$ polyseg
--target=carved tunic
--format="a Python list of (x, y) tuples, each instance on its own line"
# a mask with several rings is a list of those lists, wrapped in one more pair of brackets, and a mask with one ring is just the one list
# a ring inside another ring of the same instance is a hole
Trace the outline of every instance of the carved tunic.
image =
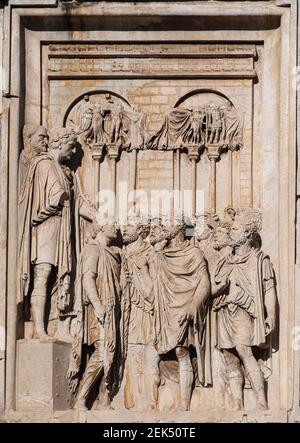
[[(106, 334), (106, 338), (111, 341), (111, 345), (115, 348), (116, 332), (116, 320), (115, 311), (119, 305), (120, 288), (119, 284), (120, 270), (120, 250), (116, 247), (105, 247), (101, 246), (96, 242), (91, 240), (85, 247), (82, 254), (82, 278), (85, 274), (90, 273), (97, 276), (97, 289), (100, 302), (106, 309), (105, 328)], [(88, 327), (87, 334), (88, 344), (92, 344), (96, 341), (100, 339), (100, 333), (99, 322), (95, 315), (93, 307), (89, 304), (88, 311)]]
[[(81, 256), (81, 271), (78, 276), (77, 287), (78, 294), (76, 298), (75, 309), (77, 313), (77, 318), (75, 326), (74, 337), (67, 376), (68, 384), (72, 392), (76, 392), (78, 384), (82, 359), (82, 353), (83, 343), (94, 344), (98, 353), (100, 344), (103, 358), (104, 371), (106, 384), (112, 386), (120, 381), (115, 379), (113, 375), (114, 364), (116, 360), (118, 349), (117, 343), (120, 341), (119, 330), (120, 286), (119, 282), (120, 276), (120, 250), (116, 247), (106, 247), (99, 244), (96, 241), (90, 240), (83, 249)], [(104, 307), (106, 312), (104, 326), (104, 331), (101, 332), (99, 323), (95, 315), (93, 307), (89, 304), (86, 317), (84, 314), (84, 299), (88, 301), (88, 294), (84, 294), (82, 283), (82, 278), (87, 272), (96, 277), (96, 283), (99, 300)], [(100, 360), (96, 365), (100, 366)]]
[[(77, 294), (75, 308), (77, 315), (77, 319), (75, 325), (74, 338), (67, 376), (68, 384), (72, 392), (76, 392), (78, 384), (82, 361), (83, 343), (95, 344), (94, 359), (90, 359), (89, 368), (88, 370), (97, 371), (103, 363), (105, 382), (112, 390), (120, 381), (115, 377), (114, 369), (117, 362), (118, 342), (120, 341), (119, 330), (119, 318), (120, 286), (119, 282), (120, 274), (120, 248), (114, 247), (103, 246), (91, 239), (84, 248), (81, 254), (81, 267), (77, 283)], [(97, 292), (101, 303), (104, 307), (106, 312), (104, 324), (104, 331), (100, 326), (99, 322), (96, 318), (92, 305), (88, 305), (87, 316), (84, 315), (84, 300), (88, 301), (88, 294), (84, 294), (82, 283), (83, 276), (87, 273), (96, 278)]]
[(265, 329), (264, 298), (265, 294), (271, 287), (275, 286), (274, 273), (269, 257), (259, 250), (252, 248), (250, 252), (245, 255), (241, 256), (231, 254), (227, 257), (219, 262), (215, 275), (216, 284), (224, 282), (227, 277), (230, 283), (228, 294), (225, 294), (218, 298), (214, 304), (214, 308), (217, 312), (217, 347), (221, 349), (228, 349), (233, 348), (238, 345), (253, 346), (258, 346), (265, 343)]
[(32, 160), (32, 154), (27, 152), (23, 149), (20, 154), (19, 161), (19, 175), (18, 179), (20, 191), (21, 193), (24, 192), (24, 187), (26, 183), (28, 171), (29, 171), (30, 164)]
[[(154, 284), (155, 306), (155, 314), (156, 346), (159, 353), (164, 354), (178, 346), (188, 346), (194, 343), (194, 326), (192, 320), (186, 319), (180, 327), (179, 321), (180, 317), (186, 315), (190, 312), (192, 302), (197, 297), (197, 292), (200, 288), (203, 275), (207, 273), (207, 265), (202, 252), (199, 248), (192, 246), (187, 240), (177, 247), (163, 249), (155, 254), (157, 275)], [(206, 311), (202, 306), (203, 312), (197, 317), (196, 315), (195, 321), (204, 322)], [(198, 325), (200, 330), (204, 325)]]
[[(150, 277), (148, 265), (148, 259), (152, 249), (150, 245), (143, 241), (125, 247), (122, 251), (122, 273), (121, 277), (122, 291), (122, 297), (128, 301), (128, 313), (124, 312), (125, 316), (128, 315), (128, 344), (148, 344), (153, 343), (154, 338), (153, 323), (153, 316), (151, 311), (153, 307), (152, 281)], [(127, 273), (128, 277), (124, 274)]]
[[(25, 182), (21, 192), (19, 205), (20, 227), (19, 252), (21, 271), (21, 276), (25, 284), (25, 295), (29, 289), (30, 267), (30, 263), (48, 263), (58, 267), (58, 274), (60, 278), (71, 270), (71, 265), (70, 204), (71, 194), (72, 178), (70, 170), (68, 177), (58, 163), (54, 161), (50, 154), (44, 154), (33, 159), (29, 167)], [(61, 204), (63, 195), (65, 199), (65, 203)]]
[[(36, 172), (33, 195), (32, 225), (32, 240), (31, 261), (36, 264), (41, 263), (48, 263), (58, 267), (59, 263), (65, 267), (65, 272), (70, 272), (71, 266), (71, 240), (70, 236), (71, 224), (71, 217), (70, 210), (72, 206), (72, 188), (73, 182), (71, 173), (67, 168), (63, 168), (56, 162), (49, 159), (40, 163)], [(66, 199), (62, 206), (60, 202), (64, 194)]]

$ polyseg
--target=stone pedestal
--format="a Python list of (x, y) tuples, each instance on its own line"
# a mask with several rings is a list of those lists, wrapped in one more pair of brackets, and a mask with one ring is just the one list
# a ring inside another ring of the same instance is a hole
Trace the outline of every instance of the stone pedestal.
[(71, 345), (67, 343), (57, 341), (50, 343), (42, 343), (37, 340), (19, 340), (17, 346), (17, 381), (16, 404), (17, 410), (35, 410), (39, 409), (56, 411), (69, 409), (71, 397), (65, 377), (68, 367)]

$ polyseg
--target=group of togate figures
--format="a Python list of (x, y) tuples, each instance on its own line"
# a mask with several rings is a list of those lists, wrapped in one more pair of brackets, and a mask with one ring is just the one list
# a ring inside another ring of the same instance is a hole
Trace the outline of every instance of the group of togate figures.
[[(135, 365), (134, 355), (142, 352), (147, 394), (147, 409), (157, 409), (162, 375), (176, 380), (179, 385), (180, 401), (179, 408), (189, 411), (193, 387), (212, 385), (211, 348), (218, 350), (225, 362), (227, 379), (233, 401), (233, 409), (242, 409), (244, 384), (249, 382), (256, 397), (256, 409), (267, 409), (264, 372), (257, 356), (261, 349), (264, 355), (270, 351), (270, 341), (276, 320), (276, 287), (274, 271), (269, 257), (262, 251), (259, 233), (261, 229), (261, 213), (251, 209), (241, 211), (227, 208), (222, 219), (216, 215), (207, 215), (205, 231), (187, 236), (187, 224), (181, 219), (164, 225), (160, 219), (130, 221), (125, 225), (99, 224), (95, 210), (83, 193), (77, 175), (67, 165), (76, 151), (76, 138), (73, 132), (64, 128), (55, 128), (48, 133), (42, 126), (25, 125), (23, 132), (24, 147), (20, 157), (19, 243), (20, 301), (29, 300), (30, 316), (34, 325), (34, 338), (44, 341), (54, 340), (47, 332), (46, 307), (53, 290), (50, 276), (55, 273), (57, 306), (60, 318), (68, 325), (72, 338), (72, 348), (67, 378), (74, 397), (74, 408), (87, 409), (91, 392), (97, 388), (97, 396), (102, 406), (109, 407), (124, 381), (124, 373)], [(212, 332), (212, 316), (215, 327)]]

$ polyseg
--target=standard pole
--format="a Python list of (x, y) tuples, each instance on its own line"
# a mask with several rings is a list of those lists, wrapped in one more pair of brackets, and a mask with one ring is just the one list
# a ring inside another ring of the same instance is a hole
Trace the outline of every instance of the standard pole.
[(216, 212), (216, 162), (217, 158), (214, 156), (213, 155), (210, 159), (211, 172), (210, 191), (211, 209), (211, 211), (214, 215)]

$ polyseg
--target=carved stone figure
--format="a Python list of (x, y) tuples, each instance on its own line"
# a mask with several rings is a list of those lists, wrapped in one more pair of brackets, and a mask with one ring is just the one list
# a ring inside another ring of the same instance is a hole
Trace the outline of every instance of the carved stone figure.
[(124, 115), (123, 112), (124, 110), (122, 106), (117, 104), (112, 104), (109, 110), (110, 112), (106, 121), (107, 132), (109, 133), (110, 137), (110, 142), (112, 143), (116, 143), (120, 142), (121, 133), (123, 124), (123, 119)]
[(77, 325), (68, 374), (69, 385), (74, 393), (77, 391), (83, 354), (82, 349), (84, 343), (94, 347), (92, 354), (87, 363), (79, 388), (76, 399), (75, 408), (86, 409), (90, 394), (96, 383), (100, 380), (103, 396), (100, 400), (103, 406), (109, 406), (114, 393), (119, 384), (117, 365), (120, 363), (117, 358), (120, 340), (119, 331), (120, 297), (120, 248), (111, 245), (116, 240), (118, 231), (115, 225), (100, 225), (94, 221), (92, 228), (92, 238), (83, 249), (81, 257), (81, 270), (78, 283), (79, 291), (76, 309), (77, 315)]
[(189, 138), (190, 143), (202, 145), (205, 141), (203, 130), (203, 122), (205, 114), (201, 108), (200, 109), (192, 110), (191, 119), (190, 117), (191, 129), (191, 134)]
[[(35, 337), (44, 340), (50, 339), (45, 330), (45, 308), (47, 299), (49, 278), (54, 268), (57, 272), (58, 295), (57, 300), (58, 310), (63, 314), (70, 306), (70, 288), (73, 254), (73, 240), (72, 231), (73, 215), (75, 219), (80, 214), (90, 221), (93, 217), (92, 213), (80, 196), (74, 174), (64, 163), (70, 159), (75, 150), (75, 137), (73, 132), (62, 128), (55, 128), (50, 132), (49, 143), (49, 151), (45, 154), (37, 156), (31, 161), (25, 183), (21, 191), (19, 205), (20, 225), (19, 252), (20, 268), (23, 296), (28, 295), (32, 286), (31, 299), (31, 308), (35, 331)], [(45, 139), (44, 128), (40, 136)]]
[(237, 148), (241, 148), (243, 145), (243, 140), (242, 136), (243, 132), (243, 122), (241, 116), (238, 115), (237, 111), (232, 104), (229, 103), (226, 107), (222, 109), (223, 115), (224, 124), (225, 132), (224, 130), (223, 146), (231, 150), (235, 150)]
[(80, 107), (78, 111), (79, 117), (78, 115), (79, 126), (78, 124), (77, 134), (79, 135), (84, 134), (87, 140), (89, 138), (92, 128), (93, 112), (94, 108), (94, 104), (90, 99), (89, 95), (85, 95), (84, 100)]
[(144, 113), (138, 111), (128, 105), (127, 102), (117, 97), (113, 96), (109, 93), (104, 94), (86, 95), (82, 99), (71, 112), (67, 120), (67, 124), (75, 130), (81, 144), (87, 144), (92, 147), (94, 144), (101, 145), (115, 145), (124, 150), (143, 149), (146, 136), (145, 125), (145, 118)]
[(207, 303), (210, 292), (210, 284), (206, 262), (200, 249), (191, 245), (184, 235), (186, 227), (184, 223), (169, 226), (169, 236), (167, 244), (161, 243), (163, 249), (156, 251), (154, 258), (156, 275), (154, 281), (156, 346), (159, 354), (164, 357), (164, 365), (168, 364), (166, 355), (171, 352), (175, 352), (176, 360), (178, 361), (180, 394), (180, 409), (189, 410), (192, 388), (194, 377), (190, 351), (191, 347), (196, 348), (198, 368), (197, 381), (203, 384), (212, 381), (204, 378), (209, 374), (205, 367), (205, 332), (207, 309)]
[(48, 143), (48, 135), (46, 129), (42, 126), (35, 125), (29, 124), (25, 124), (23, 128), (23, 149), (21, 152), (19, 160), (19, 184), (21, 189), (23, 188), (26, 178), (31, 160), (37, 156), (47, 151)]
[(198, 129), (196, 129), (197, 123), (195, 120), (195, 114), (192, 123), (190, 118), (193, 114), (192, 110), (178, 107), (169, 111), (165, 116), (163, 124), (155, 134), (149, 136), (146, 142), (146, 147), (149, 149), (154, 149), (169, 150), (181, 148), (185, 144), (191, 141), (191, 142), (198, 137)]
[(242, 123), (233, 105), (229, 104), (223, 107), (211, 105), (195, 109), (187, 109), (180, 107), (172, 109), (166, 114), (163, 124), (155, 134), (149, 136), (146, 142), (146, 148), (151, 149), (169, 150), (186, 147), (190, 144), (195, 144), (199, 146), (215, 145), (233, 150), (238, 149), (242, 147), (243, 132)]
[[(215, 270), (220, 259), (228, 255), (231, 251), (231, 240), (229, 236), (230, 224), (227, 218), (227, 210), (225, 210), (224, 219), (220, 220), (219, 216), (207, 214), (205, 218), (206, 228), (202, 234), (198, 238), (200, 247), (203, 251), (208, 264), (210, 279), (214, 279)], [(211, 361), (213, 382), (214, 404), (216, 408), (224, 409), (228, 404), (232, 404), (232, 396), (229, 387), (225, 361), (222, 352), (216, 346), (217, 342), (216, 329), (216, 313), (213, 308), (213, 303), (217, 300), (213, 298), (209, 311), (211, 354)]]
[(210, 144), (217, 144), (220, 142), (220, 138), (221, 132), (223, 128), (223, 124), (221, 112), (219, 107), (216, 107), (212, 106), (207, 114), (208, 115), (207, 130), (207, 143)]
[(213, 304), (213, 308), (217, 313), (217, 347), (222, 350), (226, 362), (228, 379), (234, 400), (234, 409), (240, 409), (243, 405), (244, 372), (250, 383), (255, 395), (258, 409), (267, 409), (267, 403), (264, 385), (264, 377), (257, 360), (253, 354), (253, 349), (266, 346), (268, 335), (274, 330), (275, 318), (276, 294), (274, 272), (269, 257), (256, 247), (256, 235), (261, 227), (261, 220), (260, 215), (257, 211), (251, 210), (242, 212), (236, 216), (230, 230), (231, 244), (233, 251), (218, 263), (215, 273), (215, 281), (213, 287), (213, 296), (216, 297)]
[[(149, 260), (153, 252), (150, 244), (144, 240), (149, 235), (150, 223), (142, 221), (136, 224), (129, 224), (123, 227), (122, 231), (124, 246), (122, 252), (122, 271), (121, 275), (122, 297), (122, 314), (123, 322), (122, 332), (124, 344), (124, 349), (127, 356), (128, 363), (126, 381), (126, 386), (130, 377), (130, 386), (125, 387), (125, 391), (131, 399), (126, 401), (128, 407), (135, 407), (139, 402), (140, 393), (137, 387), (141, 385), (140, 381), (141, 377), (145, 393), (145, 409), (156, 409), (158, 396), (158, 386), (160, 381), (158, 365), (158, 354), (154, 347), (154, 320), (153, 311), (154, 307), (153, 292), (153, 282), (150, 273)], [(142, 360), (142, 374), (139, 373), (137, 360)]]
[(101, 105), (102, 104), (96, 104), (94, 110), (92, 123), (93, 137), (93, 142), (97, 144), (102, 144), (108, 141), (108, 134), (105, 133), (104, 126), (104, 121), (105, 109), (104, 111)]
[(128, 109), (124, 111), (124, 115), (129, 121), (128, 129), (127, 127), (123, 133), (124, 145), (127, 150), (132, 149), (144, 149), (144, 143), (146, 136), (145, 121), (145, 117), (144, 113), (137, 111), (133, 109)]

